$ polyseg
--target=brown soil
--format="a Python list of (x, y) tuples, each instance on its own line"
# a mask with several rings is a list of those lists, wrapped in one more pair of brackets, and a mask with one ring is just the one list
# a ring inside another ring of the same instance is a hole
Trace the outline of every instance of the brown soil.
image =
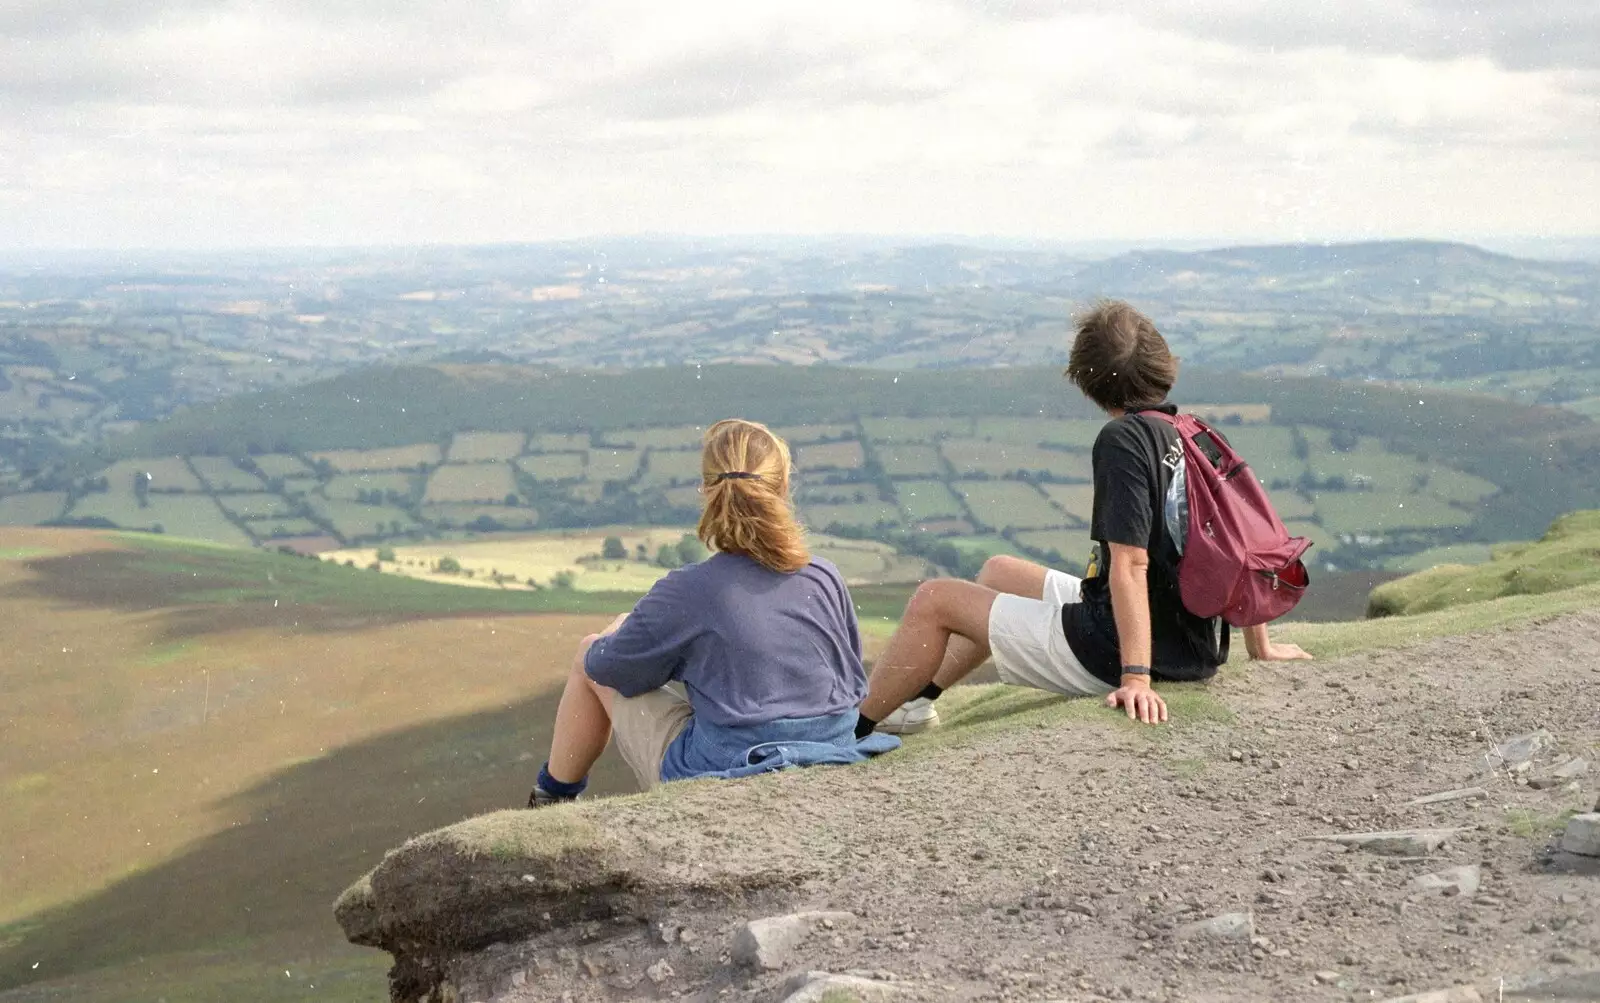
[[(1229, 674), (1214, 693), (1237, 716), (1232, 724), (1180, 724), (1153, 735), (1108, 718), (1065, 719), (956, 737), (940, 748), (859, 769), (802, 771), (744, 782), (683, 785), (672, 797), (625, 802), (598, 814), (613, 837), (687, 870), (809, 875), (793, 893), (685, 895), (675, 904), (644, 903), (611, 919), (560, 929), (457, 959), (452, 973), (464, 1001), (777, 1000), (787, 975), (810, 968), (890, 977), (904, 1000), (1377, 1000), (1457, 984), (1474, 984), (1486, 998), (1600, 999), (1600, 879), (1596, 869), (1552, 850), (1563, 812), (1593, 806), (1595, 774), (1582, 778), (1580, 791), (1530, 788), (1510, 772), (1478, 773), (1473, 764), (1497, 741), (1543, 728), (1559, 743), (1531, 772), (1573, 753), (1595, 762), (1600, 729), (1600, 611), (1529, 626), (1320, 663), (1262, 666)], [(813, 935), (782, 972), (750, 974), (725, 956), (741, 921), (798, 909), (844, 909), (859, 919)], [(1445, 847), (1425, 857), (1381, 856), (1312, 839), (1321, 835), (1417, 827), (1459, 829)], [(1185, 923), (1235, 911), (1253, 913), (1257, 940), (1240, 943), (1183, 940), (1174, 934)], [(1429, 896), (1411, 886), (1419, 875), (1470, 863), (1483, 867), (1477, 894)], [(1471, 785), (1484, 786), (1488, 797), (1410, 808), (1412, 798)], [(669, 930), (693, 930), (689, 943)]]

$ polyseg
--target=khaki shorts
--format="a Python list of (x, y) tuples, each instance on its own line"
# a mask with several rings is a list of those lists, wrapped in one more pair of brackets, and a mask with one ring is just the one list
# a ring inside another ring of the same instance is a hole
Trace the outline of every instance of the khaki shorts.
[(1093, 675), (1081, 664), (1066, 639), (1062, 622), (1062, 606), (1081, 602), (1081, 579), (1052, 569), (1047, 573), (1042, 600), (1001, 593), (992, 606), (989, 622), (989, 642), (1000, 680), (1008, 684), (1031, 687), (1070, 696), (1097, 696), (1110, 693), (1114, 688)]
[(614, 696), (612, 707), (612, 733), (617, 750), (634, 774), (642, 790), (648, 790), (660, 784), (661, 767), (668, 747), (684, 729), (692, 717), (691, 707), (679, 684), (670, 685), (635, 697)]

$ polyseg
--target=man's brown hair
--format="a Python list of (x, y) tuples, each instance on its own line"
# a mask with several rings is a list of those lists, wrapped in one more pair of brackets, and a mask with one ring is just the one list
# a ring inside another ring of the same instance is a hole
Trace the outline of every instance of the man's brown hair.
[(1075, 319), (1076, 334), (1065, 376), (1103, 410), (1150, 406), (1163, 402), (1177, 380), (1178, 361), (1153, 323), (1128, 303), (1104, 299)]

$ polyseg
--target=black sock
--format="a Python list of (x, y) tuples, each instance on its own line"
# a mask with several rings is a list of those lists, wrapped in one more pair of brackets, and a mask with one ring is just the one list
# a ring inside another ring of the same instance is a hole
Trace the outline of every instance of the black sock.
[(878, 723), (858, 712), (858, 720), (855, 727), (855, 738), (859, 740), (863, 739), (872, 733), (875, 729)]
[(588, 782), (587, 776), (575, 782), (563, 782), (554, 778), (548, 771), (548, 760), (539, 771), (537, 784), (548, 793), (558, 798), (567, 800), (574, 799), (585, 790)]
[(943, 687), (931, 682), (918, 694), (919, 698), (933, 701), (937, 700), (944, 690)]

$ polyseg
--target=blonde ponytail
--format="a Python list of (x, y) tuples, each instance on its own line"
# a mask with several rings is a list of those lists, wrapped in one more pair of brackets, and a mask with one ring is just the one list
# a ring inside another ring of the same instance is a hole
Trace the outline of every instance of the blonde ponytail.
[(789, 498), (790, 453), (787, 444), (762, 424), (730, 418), (712, 425), (705, 434), (702, 461), (704, 506), (696, 534), (707, 547), (725, 552), (742, 554), (775, 571), (790, 574), (809, 564), (810, 556)]

